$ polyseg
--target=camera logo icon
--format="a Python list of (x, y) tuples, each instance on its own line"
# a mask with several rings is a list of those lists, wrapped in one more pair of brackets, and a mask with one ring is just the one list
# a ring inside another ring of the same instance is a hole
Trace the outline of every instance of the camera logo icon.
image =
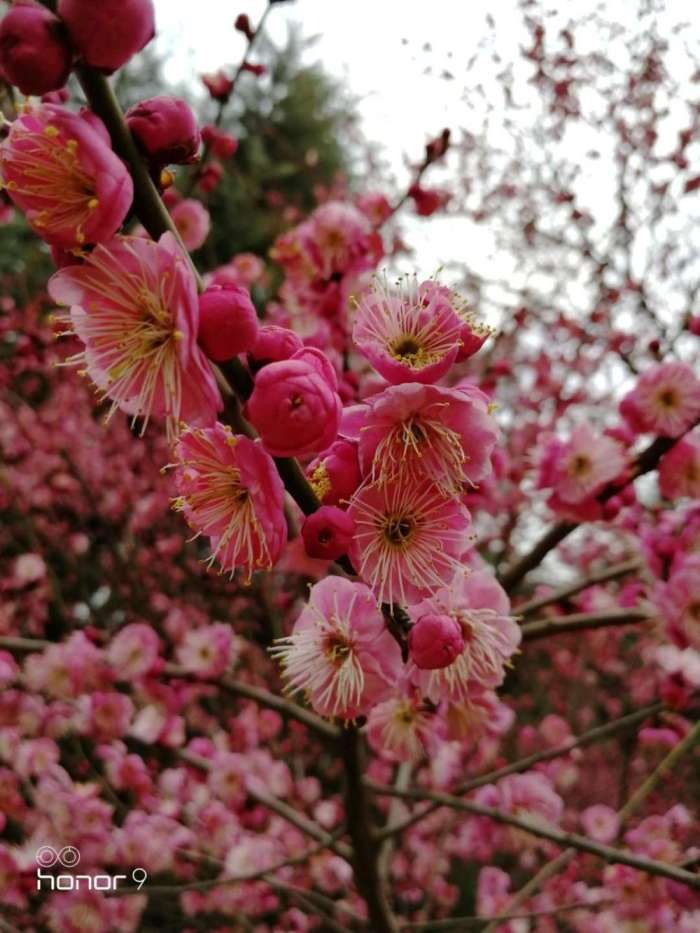
[(65, 868), (73, 868), (77, 866), (80, 860), (80, 852), (74, 847), (69, 845), (62, 848), (57, 852), (52, 846), (41, 846), (37, 851), (35, 855), (35, 859), (38, 865), (42, 868), (48, 868), (52, 867), (58, 863)]

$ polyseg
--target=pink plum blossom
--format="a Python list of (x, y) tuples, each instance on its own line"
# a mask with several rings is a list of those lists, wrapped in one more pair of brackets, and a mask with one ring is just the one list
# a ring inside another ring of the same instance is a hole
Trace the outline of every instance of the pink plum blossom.
[(311, 587), (308, 603), (297, 620), (290, 636), (278, 641), (271, 653), (281, 662), (285, 679), (290, 690), (305, 692), (313, 708), (322, 715), (350, 719), (367, 713), (387, 696), (397, 681), (402, 666), (399, 646), (388, 631), (371, 592), (365, 585), (337, 577), (329, 577)]
[(510, 606), (508, 598), (492, 574), (486, 571), (474, 571), (460, 570), (450, 585), (439, 590), (428, 600), (410, 608), (410, 614), (418, 626), (426, 614), (445, 614), (455, 621), (461, 631), (462, 649), (449, 664), (433, 670), (421, 670), (421, 665), (416, 664), (414, 679), (435, 703), (445, 698), (457, 702), (468, 702), (472, 693), (497, 686), (503, 681), (506, 666), (519, 647), (522, 632), (509, 614)]
[(540, 485), (552, 488), (557, 499), (568, 504), (578, 504), (596, 495), (610, 482), (622, 474), (626, 466), (626, 461), (622, 450), (617, 442), (605, 436), (597, 435), (589, 424), (580, 424), (572, 433), (567, 441), (552, 440), (544, 450), (540, 468)]
[(420, 601), (451, 581), (460, 566), (460, 558), (469, 545), (471, 525), (470, 515), (459, 500), (445, 495), (431, 482), (424, 480), (419, 483), (362, 487), (353, 497), (348, 511), (355, 524), (356, 532), (348, 553), (354, 568), (375, 594), (378, 602), (410, 604)]
[(222, 623), (217, 623), (188, 631), (177, 649), (176, 655), (178, 663), (187, 671), (203, 677), (212, 678), (222, 675), (229, 667), (233, 644), (231, 627)]
[(122, 680), (130, 680), (143, 676), (153, 669), (159, 655), (159, 641), (157, 633), (149, 626), (143, 623), (131, 623), (122, 628), (111, 641), (106, 651), (106, 657), (117, 679)]
[(15, 205), (23, 211), (35, 232), (50, 245), (68, 250), (109, 240), (121, 226), (132, 202), (133, 186), (128, 170), (111, 149), (106, 129), (97, 116), (76, 115), (57, 104), (29, 105), (13, 123), (7, 136), (0, 145), (0, 174), (5, 188)]
[(209, 213), (200, 201), (193, 198), (186, 198), (175, 205), (171, 211), (172, 219), (183, 243), (187, 250), (194, 251), (200, 248), (206, 240), (210, 231), (211, 222)]
[(82, 265), (66, 267), (54, 275), (49, 282), (49, 293), (54, 301), (70, 307), (70, 321), (75, 332), (85, 345), (85, 351), (72, 360), (83, 363), (102, 396), (112, 399), (111, 415), (118, 408), (144, 420), (143, 431), (151, 416), (164, 417), (172, 434), (183, 420), (196, 425), (212, 423), (222, 403), (210, 365), (197, 345), (198, 304), (194, 276), (173, 236), (166, 232), (157, 243), (137, 237), (121, 237), (96, 248)]
[(271, 568), (280, 557), (287, 539), (287, 528), (283, 510), (284, 488), (272, 460), (259, 444), (244, 436), (233, 435), (229, 428), (217, 423), (212, 428), (187, 430), (181, 435), (176, 447), (176, 484), (180, 495), (175, 507), (182, 510), (192, 529), (211, 538), (211, 562), (217, 561), (224, 571), (231, 572), (238, 567), (243, 568), (248, 579), (255, 570)]
[(679, 437), (700, 418), (700, 380), (687, 363), (673, 361), (656, 365), (642, 373), (635, 387), (620, 402), (620, 412), (635, 430), (642, 432), (652, 432), (662, 436)]
[(497, 427), (489, 413), (487, 397), (472, 385), (453, 389), (404, 382), (372, 397), (366, 403), (345, 410), (341, 424), (341, 433), (358, 441), (359, 460), (363, 475), (377, 483), (414, 482), (423, 477), (429, 477), (447, 494), (461, 491), (463, 483), (477, 483), (491, 471), (491, 454), (498, 436)]
[(307, 474), (310, 484), (320, 501), (328, 505), (346, 505), (360, 485), (362, 479), (359, 464), (357, 442), (341, 437), (309, 464)]
[(367, 734), (370, 745), (378, 754), (383, 754), (395, 760), (417, 762), (425, 755), (435, 751), (440, 742), (443, 731), (440, 719), (430, 707), (424, 703), (417, 691), (409, 689), (398, 692), (394, 697), (380, 703), (370, 711), (367, 726)]
[(391, 288), (385, 280), (375, 279), (372, 288), (358, 302), (353, 332), (353, 339), (358, 348), (380, 374), (392, 384), (410, 382), (433, 383), (446, 374), (456, 359), (460, 346), (461, 319), (455, 305), (452, 293), (445, 295), (442, 289), (431, 281), (419, 283), (415, 277), (399, 279), (396, 289)]
[(660, 492), (667, 498), (672, 500), (684, 497), (695, 499), (700, 499), (700, 431), (695, 430), (678, 441), (669, 452), (662, 457), (658, 468)]

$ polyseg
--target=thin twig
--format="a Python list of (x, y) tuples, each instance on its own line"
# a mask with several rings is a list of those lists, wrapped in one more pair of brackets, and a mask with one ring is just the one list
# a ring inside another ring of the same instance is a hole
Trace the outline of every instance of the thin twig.
[[(501, 585), (510, 593), (532, 569), (539, 565), (546, 555), (579, 526), (579, 522), (561, 521), (549, 528), (532, 549), (509, 568), (499, 578)], [(643, 451), (638, 455), (628, 475), (622, 482), (610, 484), (596, 497), (598, 502), (603, 504), (619, 493), (636, 478), (656, 468), (661, 457), (673, 448), (683, 435), (677, 438), (658, 437)], [(693, 424), (688, 430), (692, 430)]]
[(446, 807), (490, 819), (498, 823), (522, 830), (536, 837), (548, 840), (564, 848), (571, 848), (594, 855), (609, 863), (623, 864), (651, 875), (669, 878), (694, 889), (700, 890), (700, 876), (672, 865), (650, 859), (595, 842), (584, 836), (535, 823), (525, 818), (513, 816), (502, 811), (443, 793), (420, 790), (401, 791), (394, 788), (371, 784), (372, 790), (379, 795), (388, 796), (396, 796), (412, 800), (430, 800)]
[(656, 617), (651, 613), (644, 610), (615, 610), (598, 613), (585, 613), (573, 614), (537, 620), (522, 625), (522, 635), (523, 641), (532, 641), (574, 631), (599, 629), (603, 627), (622, 626), (653, 621)]
[(565, 600), (592, 586), (622, 577), (640, 568), (642, 564), (638, 557), (620, 563), (568, 585), (563, 586), (542, 597), (536, 598), (515, 607), (515, 612), (520, 616), (525, 616), (548, 605)]
[[(618, 832), (618, 840), (628, 819), (636, 811), (666, 773), (679, 762), (684, 755), (693, 748), (700, 738), (700, 722), (667, 755), (638, 790), (618, 812), (619, 827)], [(570, 847), (562, 852), (554, 859), (543, 865), (536, 875), (525, 884), (514, 896), (507, 907), (508, 912), (516, 909), (538, 890), (545, 881), (562, 871), (576, 855), (576, 848)], [(503, 914), (495, 918), (482, 933), (495, 933), (505, 915)]]
[[(323, 844), (350, 863), (352, 859), (352, 850), (342, 842), (336, 842), (333, 836), (316, 823), (276, 797), (263, 791), (247, 786), (246, 791), (251, 798), (275, 813), (316, 841)], [(178, 756), (184, 761), (204, 771), (210, 771), (213, 763), (208, 759), (184, 749), (177, 751)]]
[(340, 735), (340, 730), (311, 711), (290, 700), (266, 690), (238, 680), (228, 673), (216, 678), (201, 678), (173, 664), (166, 664), (163, 673), (168, 676), (190, 680), (206, 684), (212, 684), (220, 687), (233, 695), (252, 700), (261, 705), (279, 712), (282, 716), (296, 720), (328, 740), (337, 740)]
[[(618, 732), (625, 730), (662, 711), (664, 707), (662, 703), (655, 703), (613, 721), (593, 728), (550, 749), (532, 754), (502, 767), (486, 773), (462, 783), (456, 790), (455, 794), (463, 794), (482, 786), (495, 782), (511, 774), (529, 770), (536, 764), (554, 759), (567, 754), (579, 747), (583, 747), (605, 739)], [(401, 833), (440, 808), (439, 804), (432, 803), (401, 821), (380, 830), (375, 837), (379, 841), (390, 836)]]

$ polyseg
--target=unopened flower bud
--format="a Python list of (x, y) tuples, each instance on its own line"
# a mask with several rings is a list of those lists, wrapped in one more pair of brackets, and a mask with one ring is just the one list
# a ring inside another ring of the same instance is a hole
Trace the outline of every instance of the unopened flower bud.
[(311, 557), (320, 559), (333, 560), (337, 559), (347, 551), (353, 536), (355, 527), (353, 519), (345, 511), (333, 506), (322, 506), (318, 510), (307, 517), (302, 527), (302, 536), (307, 554)]
[(215, 189), (219, 183), (223, 175), (223, 168), (219, 162), (213, 161), (208, 161), (201, 171), (198, 180), (198, 185), (203, 193), (209, 193)]
[(236, 18), (234, 24), (234, 28), (245, 36), (250, 42), (254, 35), (254, 31), (251, 26), (249, 18), (246, 13), (241, 13)]
[(128, 125), (140, 148), (150, 162), (160, 167), (169, 164), (185, 164), (196, 160), (200, 146), (201, 138), (194, 113), (185, 101), (177, 97), (162, 95), (140, 102), (128, 110), (126, 117)]
[(109, 74), (123, 66), (155, 36), (154, 9), (152, 0), (66, 0), (59, 0), (58, 14), (67, 28), (74, 48), (87, 64)]
[(256, 64), (245, 61), (242, 66), (242, 70), (246, 71), (256, 76), (256, 77), (260, 77), (266, 74), (267, 70), (266, 66), (262, 64)]
[(224, 72), (219, 71), (215, 73), (202, 75), (201, 79), (208, 91), (212, 99), (223, 102), (227, 101), (233, 88), (233, 80), (227, 77)]
[(307, 471), (308, 478), (317, 496), (324, 504), (335, 505), (348, 501), (359, 486), (361, 481), (357, 441), (341, 438), (333, 443), (320, 457), (312, 462)]
[(459, 623), (449, 615), (430, 613), (419, 618), (409, 633), (408, 640), (410, 656), (417, 667), (424, 670), (440, 669), (448, 666), (464, 651), (464, 640)]
[(14, 5), (0, 23), (0, 69), (7, 80), (26, 95), (41, 95), (57, 90), (65, 84), (71, 68), (72, 55), (63, 26), (58, 18), (44, 6)]
[(200, 317), (198, 339), (200, 345), (209, 358), (216, 362), (223, 362), (250, 350), (256, 342), (258, 331), (258, 321), (255, 308), (246, 289), (232, 284), (210, 286), (200, 297), (199, 302)]
[(299, 336), (289, 329), (273, 325), (265, 325), (259, 329), (256, 343), (251, 352), (251, 362), (254, 368), (259, 368), (265, 365), (290, 358), (298, 351), (302, 349), (303, 344)]
[(272, 456), (281, 457), (303, 456), (325, 449), (336, 439), (342, 406), (336, 391), (316, 367), (305, 360), (293, 358), (264, 366), (256, 376), (254, 390), (247, 404), (248, 416), (260, 435), (264, 447)]

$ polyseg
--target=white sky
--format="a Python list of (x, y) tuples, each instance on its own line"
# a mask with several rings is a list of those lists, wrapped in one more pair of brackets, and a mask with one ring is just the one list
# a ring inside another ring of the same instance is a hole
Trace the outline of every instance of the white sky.
[[(319, 36), (308, 54), (310, 59), (321, 61), (326, 71), (342, 79), (359, 99), (358, 109), (365, 136), (381, 145), (384, 158), (403, 188), (410, 176), (405, 159), (421, 160), (426, 140), (446, 127), (459, 128), (468, 120), (460, 74), (484, 33), (485, 16), (500, 5), (492, 0), (432, 0), (428, 5), (420, 0), (299, 0), (277, 5), (268, 16), (266, 30), (272, 39), (282, 43), (290, 23), (300, 23), (304, 37)], [(265, 7), (265, 0), (247, 0), (239, 5), (220, 0), (156, 0), (158, 45), (167, 58), (165, 77), (178, 82), (191, 76), (195, 85), (201, 73), (239, 62), (246, 42), (231, 26), (238, 12), (246, 12), (254, 25)], [(420, 272), (430, 275), (438, 265), (454, 257), (455, 240), (465, 242), (464, 220), (432, 217), (428, 222), (410, 222), (410, 240), (420, 259)], [(450, 81), (423, 72), (432, 64), (453, 70), (457, 79)], [(514, 0), (502, 0), (500, 12), (505, 16), (516, 8)], [(421, 50), (425, 42), (430, 44), (434, 53), (429, 55)], [(433, 171), (433, 183), (440, 177)]]
[[(307, 55), (343, 81), (359, 101), (357, 107), (365, 136), (378, 144), (402, 191), (411, 175), (405, 160), (420, 160), (426, 140), (448, 125), (459, 136), (461, 129), (474, 129), (474, 98), (464, 98), (467, 63), (490, 32), (485, 22), (488, 14), (495, 20), (496, 49), (504, 62), (518, 58), (518, 46), (528, 39), (522, 30), (523, 15), (517, 0), (367, 0), (298, 0), (275, 5), (268, 18), (266, 31), (277, 43), (283, 43), (290, 23), (300, 24), (303, 36), (319, 38)], [(239, 63), (246, 41), (232, 27), (237, 13), (246, 12), (255, 25), (266, 5), (266, 0), (155, 0), (158, 32), (157, 46), (166, 58), (165, 79), (190, 84), (194, 94), (200, 93), (199, 75)], [(425, 221), (411, 217), (409, 209), (402, 216), (402, 224), (416, 257), (399, 263), (427, 276), (442, 264), (510, 276), (509, 258), (498, 251), (486, 226), (477, 227), (464, 218), (437, 216)], [(548, 29), (564, 26), (569, 18), (576, 19), (606, 5), (595, 0), (551, 0)], [(660, 24), (691, 20), (690, 36), (700, 36), (700, 5), (686, 0), (666, 0), (659, 18)], [(638, 29), (637, 3), (624, 1), (608, 11), (628, 31)], [(606, 211), (606, 177), (588, 180), (588, 195), (594, 215)], [(480, 63), (479, 79), (488, 87), (501, 66)], [(437, 72), (447, 69), (455, 75), (453, 81), (425, 71), (433, 64)], [(440, 170), (433, 168), (425, 183), (440, 185)], [(587, 42), (593, 48), (601, 37), (592, 31)], [(577, 31), (577, 48), (587, 36)], [(571, 142), (577, 150), (585, 141)]]

